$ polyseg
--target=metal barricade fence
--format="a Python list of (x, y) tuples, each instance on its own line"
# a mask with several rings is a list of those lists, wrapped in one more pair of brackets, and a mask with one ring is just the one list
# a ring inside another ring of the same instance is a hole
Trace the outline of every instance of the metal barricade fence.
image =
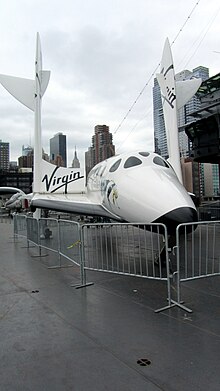
[(26, 239), (27, 235), (27, 225), (26, 216), (24, 215), (15, 214), (13, 219), (14, 225), (14, 237), (16, 236), (25, 237)]
[(26, 217), (27, 231), (27, 240), (38, 246), (39, 246), (39, 227), (38, 220), (32, 217)]
[(6, 223), (11, 224), (13, 220), (12, 221), (12, 217), (14, 216), (3, 213), (0, 211), (0, 223), (4, 223), (4, 224)]
[[(204, 221), (202, 222), (181, 224), (177, 227), (176, 234), (176, 259), (177, 263), (176, 267), (177, 283), (177, 300), (178, 306), (181, 302), (181, 282), (195, 279), (208, 277), (218, 275), (220, 275), (220, 221)], [(190, 313), (192, 311), (188, 309)]]
[(58, 224), (58, 220), (57, 220), (53, 218), (40, 218), (38, 221), (38, 225), (39, 225), (38, 229), (39, 237), (39, 243), (40, 249), (43, 248), (49, 250), (58, 254), (58, 265), (54, 266), (50, 266), (47, 268), (54, 268), (61, 267), (61, 259), (59, 251), (60, 247), (59, 235)]
[(82, 225), (82, 256), (85, 270), (91, 270), (107, 272), (138, 277), (167, 281), (167, 286), (168, 306), (156, 311), (157, 312), (171, 307), (170, 281), (169, 276), (168, 241), (166, 225), (160, 224), (146, 224), (146, 225), (135, 223), (116, 223), (114, 224), (88, 224)]
[(18, 234), (18, 225), (17, 216), (15, 213), (13, 220), (14, 225), (13, 223), (13, 228), (14, 240), (15, 238)]
[(77, 222), (66, 220), (48, 219), (42, 218), (38, 220), (34, 218), (18, 215), (15, 220), (15, 230), (16, 234), (26, 236), (28, 241), (38, 245), (41, 257), (41, 247), (58, 253), (60, 261), (59, 265), (53, 267), (61, 267), (61, 256), (80, 266), (81, 285), (77, 287), (80, 287), (92, 284), (86, 282), (86, 270), (100, 271), (151, 279), (167, 281), (167, 295), (168, 305), (156, 311), (157, 312), (169, 308), (173, 306), (171, 298), (170, 279), (168, 249), (168, 238), (166, 226), (162, 224), (140, 224), (136, 223), (94, 224), (87, 224), (81, 225)]
[(49, 268), (61, 267), (61, 256), (76, 264), (81, 267), (80, 234), (80, 229), (79, 224), (73, 221), (47, 218), (43, 218), (37, 219), (23, 215), (15, 215), (14, 222), (14, 235), (26, 237), (29, 246), (29, 241), (38, 246), (39, 250), (39, 256), (42, 256), (41, 252), (41, 248), (49, 250), (58, 254), (59, 260), (59, 264), (55, 266), (50, 266)]
[(40, 218), (39, 221), (39, 242), (41, 247), (48, 249), (52, 251), (57, 252), (59, 251), (59, 243), (58, 226), (58, 222), (56, 219), (46, 218)]
[(86, 277), (83, 258), (82, 255), (83, 252), (81, 236), (81, 227), (79, 223), (73, 221), (65, 220), (58, 220), (59, 226), (60, 248), (60, 255), (61, 255), (72, 262), (80, 267), (80, 272), (81, 284), (71, 285), (77, 288), (88, 286), (94, 283), (86, 283)]
[(76, 222), (65, 220), (58, 220), (59, 230), (60, 249), (59, 250), (61, 255), (72, 262), (80, 266), (81, 262), (80, 251), (80, 227), (78, 223)]

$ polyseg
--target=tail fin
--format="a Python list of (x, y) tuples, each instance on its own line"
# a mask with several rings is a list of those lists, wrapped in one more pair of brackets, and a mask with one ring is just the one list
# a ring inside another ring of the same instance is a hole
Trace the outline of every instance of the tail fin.
[(42, 175), (41, 182), (41, 193), (59, 193), (63, 194), (76, 193), (81, 193), (85, 191), (84, 177), (84, 173), (80, 169), (72, 168), (59, 167), (52, 164), (42, 159), (41, 163), (41, 171)]
[(193, 79), (182, 81), (176, 81), (175, 83), (176, 87), (177, 105), (177, 110), (178, 110), (186, 104), (195, 94), (200, 86), (202, 82), (202, 79), (200, 78), (193, 78)]
[(180, 161), (180, 156), (178, 135), (177, 114), (177, 110), (186, 104), (189, 99), (195, 94), (201, 83), (201, 79), (195, 79), (176, 82), (175, 78), (173, 60), (169, 40), (166, 38), (161, 63), (161, 73), (156, 75), (160, 87), (163, 100), (163, 108), (166, 132), (169, 158), (169, 161), (173, 167), (181, 183), (183, 182)]

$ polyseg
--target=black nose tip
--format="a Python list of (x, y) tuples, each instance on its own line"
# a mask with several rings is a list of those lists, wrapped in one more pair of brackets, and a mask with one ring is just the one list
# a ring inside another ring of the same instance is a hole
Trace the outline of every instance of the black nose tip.
[(169, 212), (159, 218), (155, 221), (153, 222), (158, 223), (162, 223), (166, 225), (169, 234), (174, 234), (177, 226), (182, 223), (188, 223), (197, 222), (198, 220), (198, 216), (197, 212), (194, 208), (186, 207), (180, 207)]

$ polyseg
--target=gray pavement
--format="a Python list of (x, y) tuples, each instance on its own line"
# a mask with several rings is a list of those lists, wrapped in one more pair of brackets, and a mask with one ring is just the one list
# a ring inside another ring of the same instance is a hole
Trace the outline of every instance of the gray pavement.
[[(86, 391), (131, 391), (157, 391), (161, 390), (172, 391), (216, 391), (220, 389), (220, 278), (216, 277), (183, 283), (183, 296), (187, 305), (194, 310), (190, 315), (175, 307), (165, 312), (155, 314), (154, 310), (166, 304), (166, 284), (160, 281), (156, 281), (97, 272), (87, 272), (87, 279), (96, 283), (86, 288), (76, 290), (69, 285), (79, 282), (79, 268), (47, 269), (48, 265), (57, 264), (57, 255), (53, 253), (41, 258), (35, 257), (38, 253), (36, 246), (27, 250), (25, 239), (13, 240), (13, 225), (6, 222), (0, 224), (0, 336), (1, 340), (0, 361), (0, 391), (59, 391), (63, 390)], [(142, 359), (146, 359), (147, 365), (142, 366)]]

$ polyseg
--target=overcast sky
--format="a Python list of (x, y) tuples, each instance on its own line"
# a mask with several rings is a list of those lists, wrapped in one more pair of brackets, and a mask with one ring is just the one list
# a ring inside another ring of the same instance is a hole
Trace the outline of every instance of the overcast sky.
[[(117, 153), (132, 149), (153, 150), (153, 124), (152, 101), (153, 73), (160, 61), (166, 36), (172, 42), (178, 34), (172, 48), (176, 73), (184, 69), (191, 70), (200, 65), (209, 67), (211, 76), (220, 72), (220, 4), (219, 0), (100, 0), (0, 0), (0, 73), (29, 78), (34, 78), (34, 67), (36, 32), (40, 33), (43, 58), (43, 69), (51, 70), (51, 79), (43, 99), (42, 122), (43, 147), (49, 154), (49, 140), (56, 132), (62, 132), (67, 135), (68, 161), (70, 165), (73, 158), (75, 144), (81, 164), (84, 165), (84, 153), (91, 144), (91, 139), (96, 124), (105, 124), (110, 127)], [(22, 145), (33, 144), (34, 117), (32, 112), (18, 102), (0, 85), (0, 140), (10, 143), (10, 160), (15, 160), (21, 155)], [(147, 82), (146, 87), (124, 122), (123, 119)]]

